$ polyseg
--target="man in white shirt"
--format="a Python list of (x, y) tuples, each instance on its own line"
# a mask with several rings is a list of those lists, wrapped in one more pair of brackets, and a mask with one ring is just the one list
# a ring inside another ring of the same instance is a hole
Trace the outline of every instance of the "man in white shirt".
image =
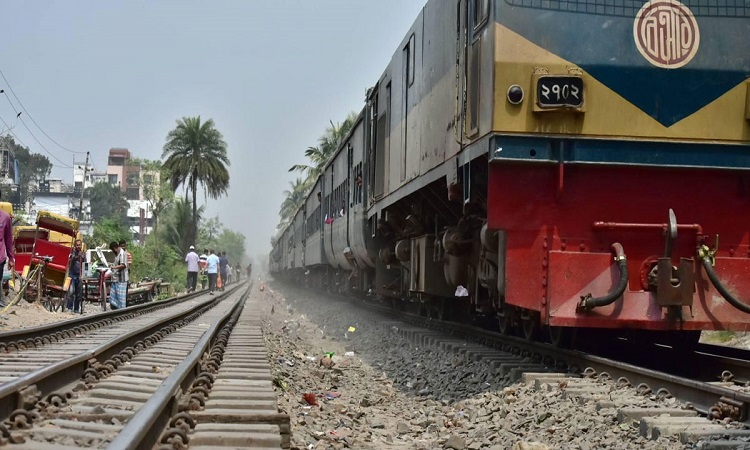
[(193, 250), (195, 250), (194, 246), (190, 246), (189, 251), (185, 258), (185, 262), (187, 263), (187, 292), (194, 292), (197, 286), (198, 274), (200, 268), (199, 263), (200, 260), (198, 254)]
[(219, 268), (219, 257), (215, 254), (212, 248), (208, 257), (206, 261), (207, 265), (206, 268), (208, 276), (209, 286), (209, 291), (210, 295), (214, 295), (214, 291), (216, 288), (217, 281)]

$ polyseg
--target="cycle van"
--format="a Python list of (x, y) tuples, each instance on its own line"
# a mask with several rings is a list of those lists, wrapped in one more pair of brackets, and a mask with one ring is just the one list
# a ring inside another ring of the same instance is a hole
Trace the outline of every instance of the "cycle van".
[[(37, 214), (36, 227), (37, 233), (34, 238), (29, 265), (23, 271), (23, 278), (34, 284), (36, 289), (27, 289), (26, 296), (28, 301), (40, 300), (44, 297), (59, 299), (64, 299), (69, 287), (70, 281), (67, 271), (69, 258), (79, 230), (79, 222), (75, 220), (47, 211), (41, 211)], [(56, 233), (55, 241), (49, 240), (49, 234)], [(48, 230), (46, 238), (43, 233), (39, 234), (38, 230)], [(36, 275), (36, 280), (29, 279), (32, 273)], [(29, 297), (36, 295), (36, 300)]]

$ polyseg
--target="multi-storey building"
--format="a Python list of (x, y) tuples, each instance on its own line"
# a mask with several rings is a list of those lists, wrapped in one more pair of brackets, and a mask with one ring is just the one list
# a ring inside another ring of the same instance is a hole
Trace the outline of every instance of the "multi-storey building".
[(151, 182), (154, 178), (158, 181), (158, 172), (142, 170), (141, 165), (134, 161), (128, 149), (122, 148), (111, 148), (108, 157), (108, 163), (106, 173), (108, 182), (119, 186), (128, 201), (129, 206), (127, 216), (130, 229), (135, 239), (142, 239), (151, 232), (153, 221), (150, 204), (144, 192), (144, 181)]

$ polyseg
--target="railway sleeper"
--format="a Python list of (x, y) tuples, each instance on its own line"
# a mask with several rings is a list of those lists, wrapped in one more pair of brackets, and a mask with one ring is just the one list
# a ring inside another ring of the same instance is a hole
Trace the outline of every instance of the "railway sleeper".
[[(220, 302), (214, 301), (169, 325), (120, 352), (121, 358), (111, 358), (102, 363), (93, 358), (88, 363), (89, 367), (82, 376), (88, 384), (76, 386), (76, 392), (55, 393), (47, 397), (57, 399), (58, 406), (49, 401), (39, 401), (33, 411), (18, 410), (12, 414), (8, 422), (12, 425), (11, 436), (16, 443), (27, 443), (13, 448), (21, 450), (27, 448), (42, 448), (48, 442), (63, 448), (70, 442), (74, 442), (76, 447), (97, 447), (110, 440), (117, 434), (109, 432), (114, 429), (120, 429), (136, 410), (147, 402), (160, 385), (160, 378), (165, 378), (182, 359), (178, 356), (170, 357), (179, 353), (188, 353), (194, 348), (189, 339), (197, 340), (205, 331), (205, 324), (194, 322), (200, 317), (204, 320), (220, 315), (222, 308), (214, 309)], [(161, 366), (155, 365), (155, 360), (160, 362)]]
[[(258, 308), (253, 304), (246, 304), (236, 322), (224, 329), (232, 332), (222, 332), (223, 339), (214, 343), (210, 355), (222, 355), (219, 364), (203, 364), (208, 372), (202, 375), (203, 383), (197, 378), (188, 392), (183, 395), (179, 402), (183, 407), (169, 420), (170, 427), (161, 435), (159, 448), (169, 449), (190, 447), (199, 449), (220, 447), (291, 448), (291, 428), (289, 415), (278, 412), (276, 393), (273, 387), (273, 379), (259, 319), (256, 312)], [(202, 402), (194, 407), (185, 407), (187, 397), (193, 396), (200, 391)]]

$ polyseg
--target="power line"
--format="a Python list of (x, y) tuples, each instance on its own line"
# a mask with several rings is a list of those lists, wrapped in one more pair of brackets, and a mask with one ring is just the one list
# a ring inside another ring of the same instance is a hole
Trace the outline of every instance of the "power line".
[(28, 146), (24, 144), (16, 134), (12, 131), (15, 125), (11, 127), (7, 123), (0, 115), (0, 120), (5, 126), (8, 132), (14, 137), (16, 142), (22, 146), (28, 148)]
[(18, 102), (22, 109), (38, 129), (51, 141), (55, 144), (62, 149), (71, 153), (78, 154), (82, 154), (87, 153), (82, 151), (77, 151), (71, 150), (61, 145), (45, 132), (45, 130), (36, 122), (15, 93), (7, 79), (1, 69), (0, 74), (5, 82), (8, 88)]
[(27, 125), (21, 116), (21, 112), (19, 112), (5, 91), (1, 91), (5, 94), (6, 99), (16, 113), (16, 116), (21, 122), (35, 141), (39, 144), (45, 152), (51, 156), (60, 163), (66, 168), (73, 168), (69, 165), (56, 156), (45, 147), (34, 134)]
[[(13, 126), (9, 126), (5, 120), (0, 115), (0, 120), (5, 126), (8, 132), (13, 136), (16, 143), (23, 147), (29, 148), (26, 144), (25, 145), (12, 130), (15, 125)], [(57, 168), (71, 168), (71, 166), (62, 166), (55, 164), (50, 163), (51, 166)]]

